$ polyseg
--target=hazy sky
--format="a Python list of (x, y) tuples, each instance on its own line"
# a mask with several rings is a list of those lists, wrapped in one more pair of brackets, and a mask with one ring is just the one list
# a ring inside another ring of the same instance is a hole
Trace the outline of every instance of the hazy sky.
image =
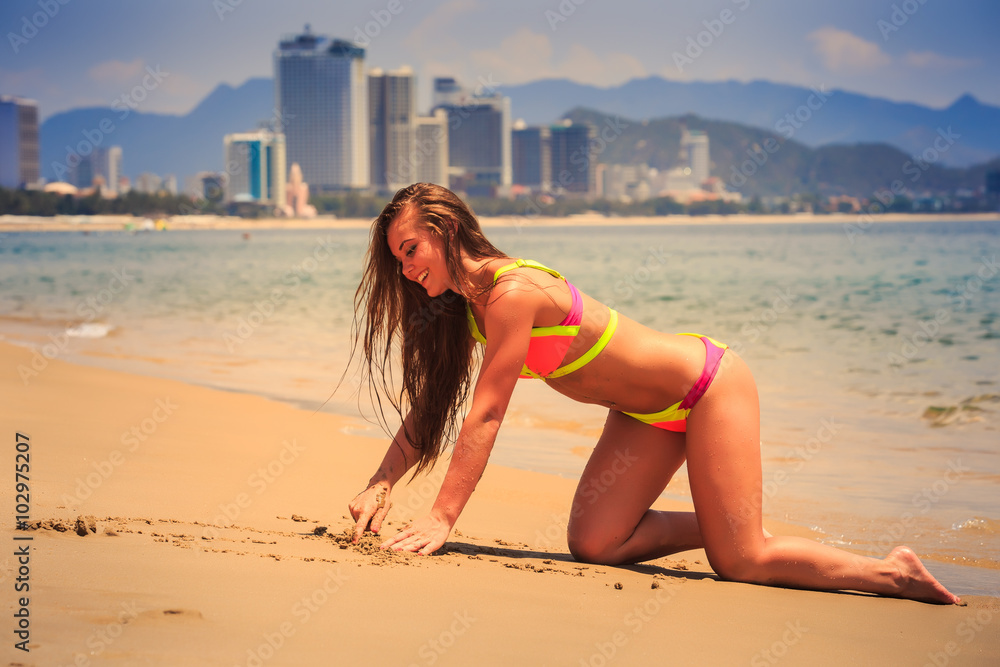
[(272, 76), (272, 53), (279, 39), (311, 24), (314, 33), (365, 41), (369, 66), (393, 69), (407, 64), (416, 71), (421, 88), (421, 112), (429, 101), (428, 83), (433, 76), (453, 75), (469, 85), (480, 79), (508, 85), (556, 76), (607, 87), (650, 74), (678, 80), (762, 80), (803, 85), (820, 85), (942, 108), (967, 91), (986, 103), (1000, 106), (1000, 38), (1000, 3), (995, 0), (706, 0), (560, 0), (487, 2), (483, 0), (279, 0), (1, 0), (0, 92), (38, 99), (43, 118), (65, 109), (83, 106), (106, 106), (146, 82), (140, 111), (185, 114), (222, 81), (237, 86), (250, 77)]

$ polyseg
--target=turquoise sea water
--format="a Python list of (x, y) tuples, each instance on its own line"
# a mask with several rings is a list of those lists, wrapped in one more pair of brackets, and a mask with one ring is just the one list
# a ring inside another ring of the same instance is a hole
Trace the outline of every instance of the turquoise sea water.
[[(495, 227), (487, 230), (493, 242), (511, 255), (532, 258), (558, 269), (584, 291), (644, 324), (666, 331), (694, 331), (711, 335), (738, 350), (754, 370), (761, 396), (765, 511), (768, 516), (816, 529), (818, 538), (878, 555), (903, 542), (937, 562), (943, 577), (959, 592), (1000, 592), (1000, 269), (996, 266), (1000, 227), (996, 222), (879, 223), (860, 231), (837, 224), (731, 224), (623, 227)], [(367, 241), (366, 230), (257, 231), (246, 241), (240, 232), (92, 233), (0, 233), (0, 334), (8, 341), (33, 347), (41, 355), (265, 395), (315, 409), (328, 400), (347, 364), (353, 298)], [(493, 456), (493, 462), (571, 477), (578, 475), (606, 415), (601, 409), (573, 404), (538, 382), (521, 381)], [(358, 416), (350, 378), (324, 409)], [(682, 473), (665, 491), (671, 497), (688, 497)], [(382, 437), (359, 419), (357, 431)]]

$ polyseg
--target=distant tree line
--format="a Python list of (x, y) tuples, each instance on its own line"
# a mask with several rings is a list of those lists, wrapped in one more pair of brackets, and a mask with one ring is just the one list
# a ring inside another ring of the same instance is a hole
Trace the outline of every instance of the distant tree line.
[[(717, 201), (697, 203), (686, 206), (669, 197), (655, 198), (640, 202), (626, 203), (607, 200), (588, 200), (577, 198), (562, 198), (556, 199), (531, 196), (514, 199), (498, 198), (466, 198), (467, 202), (477, 215), (488, 216), (560, 217), (588, 212), (596, 212), (611, 216), (645, 216), (679, 214), (703, 215), (708, 214), (728, 214), (746, 212), (746, 205)], [(375, 218), (391, 197), (351, 193), (340, 195), (312, 196), (310, 200), (320, 214), (330, 214), (345, 218)]]
[(197, 202), (185, 195), (174, 195), (167, 193), (154, 194), (131, 191), (112, 199), (105, 198), (96, 193), (83, 197), (32, 190), (0, 188), (0, 214), (40, 216), (111, 215), (116, 214), (146, 216), (216, 213), (224, 214), (224, 210), (216, 204), (203, 200)]
[[(784, 214), (802, 211), (851, 213), (851, 206), (844, 201), (832, 205), (826, 196), (815, 193), (803, 193), (766, 206), (758, 196), (739, 202), (712, 200), (682, 204), (670, 197), (658, 197), (642, 201), (624, 202), (601, 199), (559, 198), (529, 196), (514, 199), (496, 198), (470, 198), (466, 200), (478, 216), (562, 217), (592, 211), (609, 217), (681, 215)], [(248, 218), (273, 218), (273, 212), (267, 207), (249, 202), (230, 205), (161, 192), (154, 194), (131, 191), (110, 200), (95, 194), (82, 197), (30, 190), (0, 188), (0, 214), (39, 216), (126, 215), (154, 217), (196, 214), (233, 215)], [(357, 193), (314, 195), (309, 199), (320, 215), (331, 215), (341, 218), (374, 219), (389, 200), (390, 196)], [(997, 211), (996, 195), (987, 198), (961, 197), (915, 201), (903, 196), (894, 197), (891, 201), (873, 201), (872, 205), (885, 212), (956, 212)]]

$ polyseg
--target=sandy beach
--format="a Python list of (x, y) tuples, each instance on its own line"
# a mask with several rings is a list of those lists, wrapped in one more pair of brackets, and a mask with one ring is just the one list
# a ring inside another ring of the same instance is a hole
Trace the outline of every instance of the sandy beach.
[[(306, 411), (258, 397), (51, 360), (26, 386), (16, 369), (32, 365), (32, 350), (0, 343), (2, 420), (10, 466), (19, 450), (30, 455), (28, 530), (15, 530), (14, 475), (4, 486), (6, 554), (0, 572), (4, 587), (6, 665), (300, 665), (323, 664), (426, 665), (512, 664), (551, 665), (664, 664), (874, 664), (991, 665), (1000, 663), (1000, 598), (968, 596), (963, 607), (944, 607), (850, 593), (808, 592), (722, 582), (709, 570), (703, 551), (692, 551), (638, 566), (616, 568), (575, 563), (566, 549), (565, 526), (574, 481), (490, 465), (443, 552), (430, 558), (381, 553), (373, 536), (354, 547), (345, 540), (347, 502), (363, 485), (384, 453), (385, 441), (351, 435), (351, 419)], [(429, 508), (444, 470), (439, 469), (393, 491), (389, 531)], [(19, 621), (30, 652), (17, 651)], [(802, 530), (768, 522), (773, 533)], [(658, 508), (690, 509), (660, 502)]]

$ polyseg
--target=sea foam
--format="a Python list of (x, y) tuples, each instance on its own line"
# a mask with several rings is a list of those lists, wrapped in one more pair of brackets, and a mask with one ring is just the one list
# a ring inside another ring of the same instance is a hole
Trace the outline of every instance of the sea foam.
[(85, 323), (66, 329), (66, 335), (70, 337), (96, 339), (105, 337), (114, 329), (113, 325), (105, 323), (96, 322), (94, 323)]

